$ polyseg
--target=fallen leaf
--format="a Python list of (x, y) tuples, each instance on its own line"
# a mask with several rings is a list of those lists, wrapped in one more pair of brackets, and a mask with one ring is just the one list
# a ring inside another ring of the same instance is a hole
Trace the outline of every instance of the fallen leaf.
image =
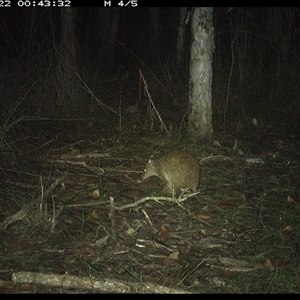
[(97, 211), (95, 209), (91, 214), (92, 217), (96, 219), (100, 218), (99, 217), (99, 215)]
[(223, 200), (218, 203), (218, 204), (220, 207), (224, 207), (233, 206), (233, 204), (231, 200)]
[(296, 204), (296, 202), (294, 198), (289, 195), (287, 197), (287, 202), (290, 204)]
[(282, 232), (291, 232), (292, 230), (292, 226), (289, 225), (285, 227), (282, 229)]
[(99, 246), (103, 244), (108, 238), (109, 236), (108, 235), (104, 237), (99, 239), (94, 243), (98, 246)]
[(167, 257), (169, 258), (167, 259), (178, 260), (179, 254), (179, 253), (180, 252), (176, 251), (172, 253)]
[(163, 225), (160, 232), (161, 237), (166, 241), (170, 239), (171, 234), (170, 233)]
[(201, 228), (200, 233), (205, 236), (209, 235), (209, 233), (206, 229), (202, 229)]
[(198, 213), (197, 216), (201, 219), (207, 220), (211, 218), (211, 215), (204, 214), (200, 213)]
[(96, 199), (100, 197), (100, 193), (99, 189), (97, 189), (93, 191), (91, 196), (92, 196), (93, 199)]

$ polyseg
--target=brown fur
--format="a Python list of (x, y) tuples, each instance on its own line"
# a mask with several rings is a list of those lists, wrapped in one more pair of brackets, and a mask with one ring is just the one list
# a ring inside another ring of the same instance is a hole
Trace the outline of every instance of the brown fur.
[(195, 190), (198, 188), (200, 180), (200, 170), (199, 163), (197, 159), (187, 152), (182, 150), (175, 149), (170, 151), (155, 159), (150, 159), (146, 165), (142, 178), (143, 180), (147, 178), (152, 176), (156, 176), (160, 178), (166, 182), (166, 183), (163, 189), (164, 192), (171, 192), (174, 190), (176, 192), (181, 189), (191, 188)]

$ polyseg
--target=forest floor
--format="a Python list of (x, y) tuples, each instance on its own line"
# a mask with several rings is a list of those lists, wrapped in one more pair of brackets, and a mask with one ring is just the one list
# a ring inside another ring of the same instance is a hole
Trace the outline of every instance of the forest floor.
[[(300, 293), (300, 138), (293, 135), (265, 132), (256, 128), (239, 136), (236, 152), (234, 151), (235, 137), (225, 136), (217, 142), (222, 133), (215, 132), (215, 143), (210, 146), (196, 147), (181, 140), (169, 138), (159, 130), (152, 130), (143, 123), (147, 116), (136, 118), (134, 107), (123, 113), (124, 120), (110, 113), (103, 113), (101, 118), (85, 120), (36, 121), (26, 125), (26, 135), (23, 131), (21, 142), (16, 142), (15, 147), (1, 153), (0, 178), (0, 293), (229, 293)], [(139, 182), (145, 165), (151, 155), (157, 156), (173, 148), (185, 149), (199, 159), (201, 167), (201, 184), (198, 193), (187, 192), (173, 197), (162, 192), (163, 181), (156, 177)]]

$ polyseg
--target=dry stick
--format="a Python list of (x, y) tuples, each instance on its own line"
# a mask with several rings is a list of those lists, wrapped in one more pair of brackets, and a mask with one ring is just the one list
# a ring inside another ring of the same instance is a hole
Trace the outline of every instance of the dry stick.
[(68, 164), (76, 166), (82, 167), (94, 173), (96, 173), (97, 176), (100, 173), (104, 173), (104, 170), (100, 168), (92, 167), (88, 166), (85, 162), (82, 162), (68, 161), (60, 160), (59, 159), (55, 161), (58, 163), (64, 164)]
[(176, 199), (175, 199), (168, 197), (145, 197), (139, 200), (134, 202), (135, 203), (130, 203), (119, 207), (115, 207), (115, 210), (119, 211), (130, 208), (138, 206), (140, 204), (149, 200), (152, 200), (160, 203), (161, 204), (159, 201), (162, 200), (166, 200), (171, 202), (175, 202)]
[(76, 75), (80, 80), (83, 84), (85, 88), (85, 89), (97, 102), (101, 107), (105, 107), (106, 108), (115, 114), (119, 116), (119, 114), (107, 105), (102, 102), (95, 96), (91, 90), (79, 75), (75, 70), (74, 72)]
[(204, 161), (211, 160), (218, 160), (216, 159), (228, 160), (232, 162), (234, 164), (236, 164), (236, 162), (230, 157), (219, 155), (215, 156), (209, 156), (202, 159), (201, 158), (200, 164), (204, 162)]
[(114, 198), (110, 196), (109, 198), (110, 202), (110, 211), (109, 216), (111, 220), (111, 233), (115, 240), (116, 238), (116, 233), (115, 216), (115, 209)]
[(179, 198), (163, 197), (152, 197), (154, 196), (145, 197), (134, 202), (135, 203), (130, 203), (119, 207), (115, 207), (115, 210), (119, 211), (133, 207), (135, 207), (144, 202), (151, 200), (155, 201), (161, 204), (160, 201), (167, 201), (172, 202), (178, 204), (182, 202), (195, 195), (199, 194), (199, 192), (195, 192), (182, 197), (182, 194)]
[[(149, 200), (155, 201), (163, 205), (160, 201), (167, 201), (172, 202), (176, 204), (184, 210), (188, 212), (189, 213), (183, 206), (182, 208), (181, 202), (185, 201), (189, 198), (198, 194), (199, 194), (199, 192), (195, 192), (190, 194), (185, 195), (185, 192), (183, 192), (178, 198), (164, 197), (155, 197), (151, 196), (149, 197), (145, 197), (134, 202), (135, 203), (131, 203), (118, 207), (114, 207), (115, 210), (119, 211), (130, 208), (138, 206), (140, 204)], [(204, 224), (208, 226), (212, 226), (210, 224), (205, 221), (201, 219), (197, 218), (200, 221)]]
[(158, 117), (161, 124), (169, 136), (171, 136), (170, 132), (169, 131), (163, 121), (158, 111), (155, 106), (150, 94), (148, 90), (147, 84), (145, 79), (140, 69), (139, 68), (140, 75), (143, 81), (145, 88), (146, 93), (153, 108), (156, 113), (156, 114)]
[[(18, 221), (24, 219), (30, 211), (39, 204), (40, 200), (40, 198), (38, 197), (26, 205), (19, 211), (13, 215), (8, 217), (0, 223), (0, 232), (5, 229), (10, 224), (16, 221)], [(44, 194), (43, 197), (44, 199), (48, 197), (51, 193), (58, 185), (62, 184), (65, 178), (66, 177), (62, 177), (57, 179), (56, 180), (49, 188)]]
[(72, 288), (79, 289), (85, 289), (110, 293), (135, 293), (139, 294), (144, 293), (170, 293), (183, 294), (190, 293), (189, 291), (160, 285), (150, 282), (123, 282), (119, 280), (115, 279), (108, 279), (80, 276), (75, 276), (67, 274), (62, 275), (56, 274), (46, 274), (34, 272), (16, 272), (12, 274), (12, 281), (16, 283), (33, 283), (39, 285), (45, 285), (49, 287), (56, 287), (68, 289)]

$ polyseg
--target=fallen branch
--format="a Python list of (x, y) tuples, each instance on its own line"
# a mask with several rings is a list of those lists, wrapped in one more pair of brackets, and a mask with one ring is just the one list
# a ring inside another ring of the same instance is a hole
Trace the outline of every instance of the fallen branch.
[(137, 283), (135, 282), (125, 283), (119, 280), (113, 279), (107, 279), (86, 277), (69, 275), (69, 274), (62, 275), (52, 274), (48, 274), (33, 272), (18, 272), (12, 274), (12, 278), (13, 282), (18, 283), (33, 283), (39, 285), (46, 285), (52, 287), (82, 289), (112, 293), (176, 293), (180, 294), (187, 293), (189, 292), (182, 290), (159, 285), (152, 283)]
[(195, 193), (188, 194), (182, 193), (178, 198), (166, 197), (152, 197), (154, 196), (145, 197), (133, 203), (128, 204), (118, 207), (115, 206), (114, 209), (118, 211), (119, 211), (133, 207), (135, 207), (144, 202), (151, 200), (158, 202), (163, 201), (167, 201), (172, 202), (176, 204), (180, 204), (181, 202), (185, 201), (189, 198), (198, 194), (199, 194), (199, 192), (195, 192)]

